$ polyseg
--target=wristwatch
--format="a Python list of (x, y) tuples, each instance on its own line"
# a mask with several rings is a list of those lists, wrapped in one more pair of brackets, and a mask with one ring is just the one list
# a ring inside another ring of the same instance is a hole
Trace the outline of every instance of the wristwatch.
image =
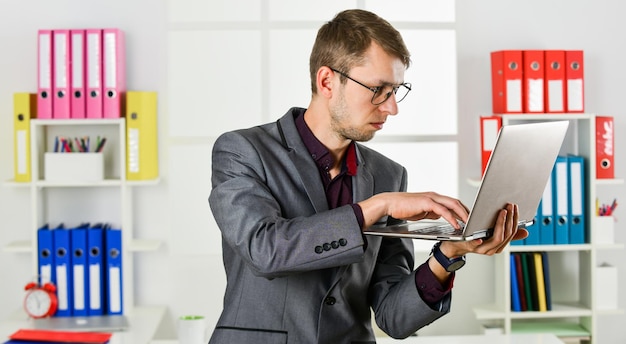
[(443, 266), (445, 270), (449, 272), (453, 272), (458, 270), (464, 266), (466, 262), (465, 256), (462, 256), (454, 258), (449, 258), (440, 250), (441, 242), (437, 242), (433, 247), (431, 251), (431, 255), (433, 255), (438, 262)]

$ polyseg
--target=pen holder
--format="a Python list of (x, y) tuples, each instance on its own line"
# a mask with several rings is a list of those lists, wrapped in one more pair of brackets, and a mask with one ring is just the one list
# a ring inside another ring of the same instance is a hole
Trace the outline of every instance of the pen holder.
[(102, 153), (44, 153), (44, 179), (47, 181), (68, 181), (91, 182), (102, 181), (104, 178), (104, 161)]
[(594, 223), (592, 228), (593, 236), (593, 242), (596, 244), (614, 244), (614, 216), (594, 216)]

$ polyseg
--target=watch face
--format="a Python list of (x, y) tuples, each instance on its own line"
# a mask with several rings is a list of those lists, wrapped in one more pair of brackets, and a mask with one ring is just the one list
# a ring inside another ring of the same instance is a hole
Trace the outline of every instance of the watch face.
[(26, 311), (30, 316), (35, 317), (41, 317), (46, 316), (49, 312), (52, 305), (52, 301), (49, 293), (43, 290), (39, 289), (35, 289), (27, 294), (24, 305)]
[(450, 264), (447, 269), (449, 272), (455, 271), (461, 268), (465, 265), (465, 260), (459, 260)]

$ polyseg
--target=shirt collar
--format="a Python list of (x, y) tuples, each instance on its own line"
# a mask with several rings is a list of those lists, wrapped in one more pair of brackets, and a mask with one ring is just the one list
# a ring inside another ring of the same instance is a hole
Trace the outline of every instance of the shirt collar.
[[(304, 115), (302, 114), (295, 117), (295, 124), (302, 140), (309, 153), (320, 169), (327, 171), (334, 163), (333, 157), (328, 150), (314, 135), (304, 120)], [(358, 158), (357, 158), (355, 141), (351, 141), (347, 149), (345, 158), (343, 164), (343, 168), (347, 168), (347, 174), (354, 177), (357, 173)]]

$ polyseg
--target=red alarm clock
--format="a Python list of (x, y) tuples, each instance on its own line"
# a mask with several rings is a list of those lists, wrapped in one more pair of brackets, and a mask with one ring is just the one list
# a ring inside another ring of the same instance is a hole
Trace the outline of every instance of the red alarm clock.
[(57, 309), (58, 301), (56, 294), (56, 287), (51, 283), (46, 283), (42, 286), (39, 286), (36, 282), (31, 282), (24, 287), (27, 292), (24, 301), (24, 309), (29, 316), (33, 318), (42, 318), (54, 315)]

